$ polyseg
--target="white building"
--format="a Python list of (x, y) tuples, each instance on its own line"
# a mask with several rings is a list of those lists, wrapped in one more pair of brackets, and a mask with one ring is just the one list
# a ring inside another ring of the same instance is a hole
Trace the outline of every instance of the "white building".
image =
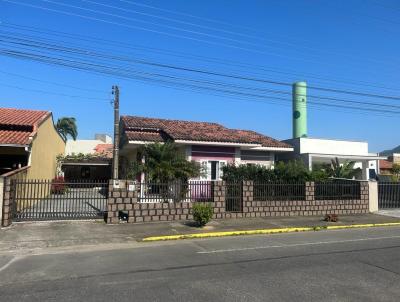
[(332, 159), (338, 158), (339, 162), (350, 161), (355, 161), (356, 163), (355, 168), (360, 168), (362, 171), (361, 179), (375, 178), (375, 175), (378, 174), (378, 159), (386, 159), (375, 153), (369, 153), (368, 147), (368, 143), (364, 142), (341, 140), (326, 139), (303, 137), (285, 140), (285, 142), (293, 146), (295, 152), (286, 154), (280, 159), (300, 159), (312, 170), (314, 164), (326, 163), (330, 164)]
[(312, 171), (314, 164), (331, 163), (332, 159), (338, 158), (339, 162), (352, 161), (356, 162), (355, 168), (359, 168), (363, 171), (358, 178), (365, 180), (376, 177), (379, 172), (379, 166), (378, 164), (380, 159), (386, 159), (386, 157), (381, 157), (374, 153), (369, 153), (367, 142), (313, 138), (308, 137), (307, 124), (307, 84), (304, 82), (298, 82), (293, 84), (293, 139), (284, 140), (284, 142), (294, 147), (294, 152), (282, 154), (279, 154), (279, 160), (288, 160), (297, 159), (302, 160), (308, 167)]
[(65, 155), (80, 154), (80, 153), (85, 154), (93, 154), (97, 152), (96, 147), (99, 145), (108, 144), (112, 144), (112, 138), (109, 136), (105, 134), (95, 134), (95, 138), (93, 139), (81, 140), (68, 140), (66, 144), (65, 153)]

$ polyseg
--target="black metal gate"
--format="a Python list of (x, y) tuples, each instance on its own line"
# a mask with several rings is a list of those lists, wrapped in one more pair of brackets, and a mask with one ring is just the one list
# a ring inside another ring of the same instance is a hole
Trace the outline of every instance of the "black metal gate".
[(396, 208), (400, 208), (400, 183), (398, 182), (379, 182), (378, 185), (378, 204), (380, 209)]
[(243, 182), (239, 181), (241, 182), (227, 182), (226, 185), (225, 207), (226, 212), (242, 212), (243, 208)]
[(79, 219), (94, 219), (103, 218), (107, 205), (108, 185), (108, 181), (72, 181), (66, 182), (59, 180), (15, 180), (12, 182), (13, 188), (13, 204), (12, 208), (14, 221), (62, 220)]

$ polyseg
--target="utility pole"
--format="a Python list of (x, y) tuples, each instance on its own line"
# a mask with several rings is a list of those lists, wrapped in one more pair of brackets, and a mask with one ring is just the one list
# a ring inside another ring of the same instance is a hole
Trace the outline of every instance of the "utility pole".
[(113, 179), (116, 180), (119, 178), (118, 168), (119, 162), (119, 87), (115, 85), (115, 86), (112, 87), (112, 93), (114, 96), (114, 136), (113, 155)]

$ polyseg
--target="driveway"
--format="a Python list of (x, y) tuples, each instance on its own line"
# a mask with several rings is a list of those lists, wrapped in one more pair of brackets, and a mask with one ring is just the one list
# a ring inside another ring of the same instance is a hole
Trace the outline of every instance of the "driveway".
[(63, 194), (52, 194), (45, 198), (41, 199), (31, 206), (18, 213), (18, 220), (41, 220), (85, 218), (97, 218), (107, 209), (107, 201), (104, 189), (97, 187), (93, 187), (91, 188), (69, 188), (67, 192)]

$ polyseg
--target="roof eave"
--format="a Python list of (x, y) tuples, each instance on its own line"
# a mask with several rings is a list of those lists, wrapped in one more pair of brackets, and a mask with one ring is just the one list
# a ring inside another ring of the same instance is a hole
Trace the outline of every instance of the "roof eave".
[(243, 147), (262, 147), (262, 145), (261, 144), (253, 143), (247, 143), (227, 142), (207, 141), (186, 140), (185, 140), (176, 140), (173, 142), (186, 145), (214, 145), (218, 146)]
[(0, 147), (11, 147), (26, 148), (30, 146), (29, 144), (20, 144), (4, 143), (0, 143)]
[(290, 152), (294, 151), (294, 148), (290, 147), (269, 147), (264, 146), (260, 147), (252, 148), (251, 150), (268, 151), (286, 152)]

